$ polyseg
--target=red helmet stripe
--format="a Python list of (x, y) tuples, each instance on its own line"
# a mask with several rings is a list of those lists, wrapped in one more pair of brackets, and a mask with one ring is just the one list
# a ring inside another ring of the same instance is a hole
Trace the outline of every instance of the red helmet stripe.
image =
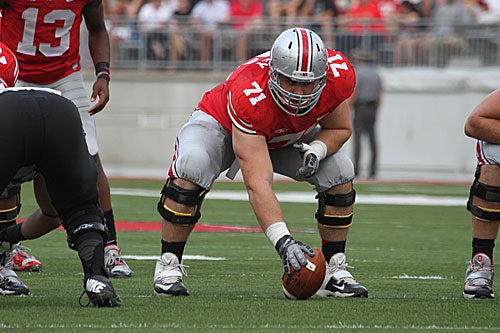
[(310, 57), (312, 53), (310, 52), (310, 48), (311, 42), (310, 37), (305, 29), (298, 29), (300, 34), (300, 41), (299, 45), (302, 45), (301, 50), (302, 50), (302, 54), (300, 56), (300, 71), (305, 72), (311, 71), (309, 67), (311, 66), (311, 61)]

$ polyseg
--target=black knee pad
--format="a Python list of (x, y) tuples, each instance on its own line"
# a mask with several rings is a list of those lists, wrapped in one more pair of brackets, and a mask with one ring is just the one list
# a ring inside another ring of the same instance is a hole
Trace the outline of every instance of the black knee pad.
[[(200, 210), (204, 197), (208, 191), (204, 189), (190, 190), (185, 189), (175, 184), (173, 179), (168, 179), (161, 192), (161, 197), (156, 209), (164, 219), (175, 224), (194, 224), (198, 222), (201, 216)], [(196, 207), (196, 211), (194, 215), (178, 212), (175, 211), (165, 205), (163, 200), (167, 197), (178, 203), (186, 205), (194, 206)]]
[(491, 209), (477, 206), (472, 203), (472, 196), (475, 196), (484, 200), (491, 202), (500, 202), (500, 187), (485, 184), (481, 183), (478, 179), (480, 174), (480, 166), (478, 166), (475, 174), (475, 178), (470, 190), (470, 194), (469, 199), (467, 203), (467, 210), (471, 212), (474, 216), (481, 220), (488, 221), (500, 221), (500, 210), (495, 209)]
[(325, 192), (319, 193), (316, 197), (318, 200), (318, 209), (315, 215), (318, 222), (326, 227), (335, 228), (346, 228), (352, 225), (352, 213), (345, 215), (331, 215), (325, 214), (325, 205), (339, 207), (347, 207), (353, 205), (355, 201), (355, 197), (356, 193), (354, 189), (350, 192), (345, 194), (337, 194), (333, 195)]
[(62, 224), (66, 231), (68, 245), (70, 249), (76, 250), (75, 243), (77, 238), (84, 233), (88, 231), (97, 231), (102, 233), (104, 242), (107, 238), (107, 230), (104, 217), (100, 209), (96, 207), (90, 207), (86, 209), (77, 211), (71, 214), (67, 218), (63, 218)]

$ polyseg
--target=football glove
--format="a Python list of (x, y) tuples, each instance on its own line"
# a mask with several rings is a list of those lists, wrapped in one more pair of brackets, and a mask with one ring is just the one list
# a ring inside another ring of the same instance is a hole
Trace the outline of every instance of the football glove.
[(322, 141), (314, 140), (310, 144), (302, 143), (295, 143), (293, 146), (294, 148), (299, 150), (299, 152), (303, 153), (303, 165), (297, 170), (296, 175), (302, 178), (308, 178), (314, 176), (318, 170), (320, 165), (320, 161), (326, 157), (327, 149), (326, 145)]
[(304, 255), (304, 252), (308, 254), (309, 256), (314, 257), (315, 253), (313, 249), (309, 246), (293, 239), (290, 235), (286, 235), (279, 239), (275, 246), (276, 250), (281, 258), (285, 274), (290, 274), (291, 270), (290, 265), (297, 271), (301, 269), (301, 267), (306, 265), (308, 261)]

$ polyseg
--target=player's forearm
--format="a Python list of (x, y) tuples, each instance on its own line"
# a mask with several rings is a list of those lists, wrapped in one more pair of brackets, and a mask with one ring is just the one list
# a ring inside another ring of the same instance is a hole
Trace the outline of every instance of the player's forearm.
[(279, 203), (274, 192), (273, 193), (272, 188), (261, 188), (247, 187), (249, 198), (250, 203), (253, 209), (258, 222), (261, 227), (264, 231), (271, 225), (279, 221), (284, 221), (284, 217)]
[(324, 142), (327, 147), (327, 156), (328, 156), (340, 150), (340, 149), (347, 141), (351, 135), (352, 131), (350, 128), (344, 128), (340, 129), (323, 129), (316, 135), (314, 139)]
[(109, 37), (106, 31), (103, 32), (89, 33), (89, 42), (88, 44), (91, 57), (95, 65), (96, 64), (102, 62), (110, 63), (110, 46)]
[(500, 144), (500, 119), (495, 119), (483, 117), (470, 118), (467, 122), (465, 126), (465, 134), (470, 137), (492, 143), (496, 144)]

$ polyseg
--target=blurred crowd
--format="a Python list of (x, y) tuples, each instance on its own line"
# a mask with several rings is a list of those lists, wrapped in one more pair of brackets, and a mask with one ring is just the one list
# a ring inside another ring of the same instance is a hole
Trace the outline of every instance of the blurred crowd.
[(268, 0), (105, 0), (105, 11), (113, 49), (139, 41), (143, 42), (147, 60), (167, 62), (172, 65), (195, 57), (203, 62), (213, 60), (214, 38), (222, 38), (221, 45), (229, 40), (236, 61), (242, 61), (254, 55), (257, 49), (265, 50), (267, 45), (282, 29), (294, 26), (304, 26), (312, 29), (321, 35), (327, 46), (341, 51), (350, 56), (355, 49), (369, 49), (382, 56), (384, 52), (390, 54), (391, 65), (443, 64), (456, 52), (468, 47), (464, 32), (471, 32), (470, 27), (478, 27), (482, 29), (496, 29), (491, 38), (480, 41), (496, 48), (499, 43), (498, 30), (500, 23), (500, 0)]

